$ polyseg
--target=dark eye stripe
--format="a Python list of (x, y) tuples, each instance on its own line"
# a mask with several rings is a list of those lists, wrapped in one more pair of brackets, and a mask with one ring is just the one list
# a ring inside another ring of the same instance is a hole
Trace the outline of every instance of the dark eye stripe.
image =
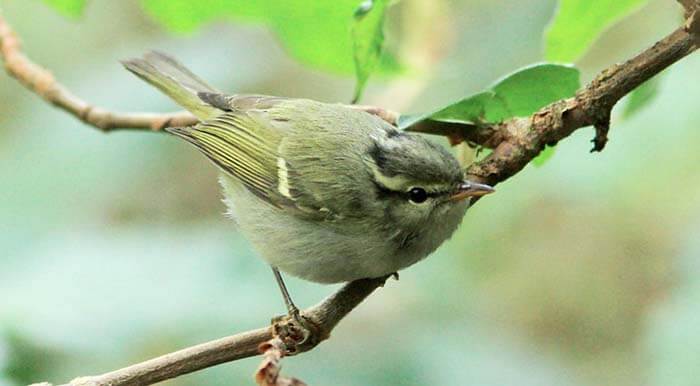
[[(378, 198), (381, 199), (388, 196), (401, 197), (402, 199), (409, 200), (411, 199), (410, 191), (398, 191), (392, 190), (384, 186), (375, 180), (371, 179), (375, 186)], [(442, 196), (448, 194), (448, 191), (435, 191), (433, 192), (425, 191), (427, 198), (434, 198)]]
[(389, 189), (378, 182), (372, 178), (371, 180), (374, 184), (376, 189), (377, 195), (378, 198), (381, 199), (385, 197), (398, 194), (399, 192), (394, 191)]

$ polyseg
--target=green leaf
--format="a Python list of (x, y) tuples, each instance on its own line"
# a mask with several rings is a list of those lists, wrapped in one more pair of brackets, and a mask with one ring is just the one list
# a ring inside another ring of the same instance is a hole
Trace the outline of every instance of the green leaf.
[[(256, 1), (246, 0), (213, 0), (203, 1), (181, 0), (142, 0), (142, 5), (147, 14), (173, 32), (182, 33), (190, 33), (205, 24), (218, 21), (259, 23), (267, 26), (274, 31), (289, 54), (299, 61), (310, 66), (337, 73), (352, 73), (355, 68), (353, 62), (353, 48), (351, 32), (354, 12), (361, 0), (277, 0)], [(380, 69), (384, 72), (397, 72), (399, 68), (396, 61), (385, 53), (380, 60)]]
[(627, 100), (622, 115), (625, 119), (629, 118), (647, 106), (655, 97), (658, 92), (663, 73), (661, 73), (648, 80), (634, 90), (627, 96)]
[[(399, 116), (398, 127), (405, 129), (421, 120), (431, 120), (471, 124), (477, 126), (486, 122), (495, 123), (516, 116), (528, 116), (550, 103), (562, 99), (572, 97), (580, 87), (580, 72), (574, 67), (565, 65), (544, 63), (530, 66), (517, 71), (501, 79), (485, 91), (465, 98), (440, 109), (435, 112), (421, 115)], [(535, 160), (539, 166), (551, 157), (555, 149), (548, 147)]]
[(498, 98), (493, 90), (489, 90), (465, 98), (442, 109), (430, 115), (429, 119), (450, 122), (473, 123), (488, 121), (500, 121), (502, 117), (507, 115), (507, 108), (502, 100)]
[(580, 75), (578, 69), (570, 65), (552, 64), (543, 63), (527, 67), (507, 76), (495, 84), (492, 89), (507, 108), (508, 112), (507, 116), (501, 119), (509, 118), (513, 116), (527, 116), (548, 104), (557, 100), (573, 96), (580, 87)]
[(354, 22), (352, 27), (353, 53), (357, 81), (353, 101), (354, 104), (360, 99), (368, 78), (378, 63), (381, 55), (384, 38), (383, 28), (386, 8), (389, 4), (389, 0), (365, 0), (356, 10), (354, 16)]
[(550, 61), (567, 62), (572, 62), (580, 58), (597, 38), (609, 27), (645, 4), (649, 0), (560, 0), (558, 9), (545, 34), (545, 58)]
[(79, 17), (82, 13), (86, 5), (87, 0), (41, 0), (65, 16), (74, 18)]
[(564, 65), (543, 63), (530, 66), (517, 71), (499, 80), (487, 90), (465, 98), (431, 113), (420, 115), (411, 115), (399, 118), (399, 127), (405, 128), (419, 121), (427, 119), (449, 122), (457, 122), (478, 125), (485, 122), (498, 122), (516, 116), (526, 116), (531, 114), (546, 105), (557, 100), (572, 97), (580, 86), (579, 72), (575, 67)]

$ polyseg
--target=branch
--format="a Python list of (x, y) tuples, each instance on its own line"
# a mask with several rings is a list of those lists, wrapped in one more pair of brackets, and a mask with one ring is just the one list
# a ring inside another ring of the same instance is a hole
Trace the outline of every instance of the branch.
[[(24, 86), (51, 104), (67, 112), (87, 124), (105, 132), (120, 130), (138, 130), (161, 131), (167, 127), (189, 126), (197, 123), (197, 119), (190, 113), (186, 111), (167, 113), (134, 113), (114, 112), (91, 104), (75, 95), (57, 81), (49, 71), (31, 61), (21, 50), (21, 43), (14, 32), (0, 14), (0, 57), (4, 61), (6, 73), (15, 78)], [(373, 106), (351, 106), (354, 108), (362, 110), (395, 124), (398, 114), (394, 112)]]
[[(685, 7), (687, 20), (685, 25), (640, 54), (624, 63), (606, 69), (572, 98), (552, 103), (529, 117), (512, 119), (502, 123), (481, 127), (459, 124), (429, 121), (418, 123), (411, 130), (456, 137), (495, 149), (487, 158), (469, 167), (467, 172), (472, 179), (492, 184), (502, 182), (522, 169), (548, 145), (553, 145), (579, 128), (593, 125), (596, 129), (593, 151), (601, 151), (606, 143), (611, 109), (621, 98), (645, 81), (698, 48), (700, 24), (700, 0), (677, 0)], [(279, 352), (282, 343), (287, 353), (297, 353), (310, 350), (329, 337), (334, 326), (376, 289), (384, 284), (385, 279), (365, 279), (349, 283), (317, 305), (302, 313), (310, 328), (310, 337), (298, 344), (299, 326), (287, 319), (273, 326), (241, 333), (188, 348), (102, 375), (77, 378), (70, 382), (72, 386), (99, 386), (148, 385), (219, 364), (259, 354), (259, 346), (265, 343), (266, 363), (271, 365), (260, 370), (258, 382), (274, 379), (279, 384), (277, 364), (283, 354)], [(85, 122), (106, 132), (117, 129), (161, 130), (169, 125), (186, 125), (194, 123), (194, 118), (187, 113), (158, 114), (136, 113), (112, 113), (90, 105), (72, 94), (62, 86), (45, 70), (32, 62), (21, 53), (19, 42), (7, 23), (0, 17), (0, 53), (8, 73), (16, 78), (31, 91)], [(398, 114), (381, 108), (370, 106), (355, 106), (380, 117), (395, 125)], [(295, 380), (281, 379), (290, 382)]]
[(258, 347), (269, 342), (268, 347), (260, 348), (266, 352), (270, 345), (278, 347), (278, 339), (282, 339), (288, 352), (294, 354), (310, 350), (329, 337), (332, 330), (340, 321), (377, 288), (384, 285), (385, 278), (358, 280), (347, 284), (317, 305), (304, 311), (302, 315), (311, 327), (311, 335), (303, 344), (296, 344), (297, 327), (289, 320), (272, 326), (241, 333), (190, 347), (114, 371), (100, 375), (76, 378), (66, 386), (125, 386), (148, 385), (223, 363), (261, 354)]
[(700, 43), (700, 0), (678, 0), (685, 5), (689, 16), (685, 25), (636, 56), (622, 64), (614, 65), (603, 71), (588, 85), (577, 92), (575, 97), (555, 102), (543, 108), (531, 116), (514, 118), (494, 125), (477, 126), (465, 124), (430, 121), (419, 122), (407, 130), (448, 136), (494, 149), (487, 158), (470, 166), (467, 171), (469, 179), (494, 185), (507, 179), (521, 170), (547, 146), (553, 146), (559, 141), (567, 137), (577, 129), (593, 125), (596, 130), (592, 151), (602, 151), (606, 143), (612, 108), (621, 98), (664, 69), (696, 50)]
[(94, 106), (76, 96), (55, 80), (51, 73), (31, 61), (22, 53), (20, 41), (0, 14), (0, 56), (4, 61), (6, 72), (17, 79), (21, 84), (53, 105), (73, 115), (82, 121), (105, 132), (121, 129), (145, 129), (158, 131), (170, 126), (187, 126), (196, 123), (195, 117), (186, 111), (167, 114), (147, 113), (123, 113), (111, 112), (99, 107)]
[[(547, 146), (553, 146), (559, 141), (567, 137), (577, 129), (593, 125), (596, 130), (592, 151), (601, 151), (605, 147), (612, 108), (621, 98), (652, 77), (697, 49), (700, 44), (700, 34), (697, 29), (700, 24), (700, 6), (691, 13), (686, 24), (638, 55), (622, 64), (613, 66), (603, 71), (589, 84), (583, 89), (578, 91), (575, 97), (552, 103), (529, 117), (525, 118), (515, 118), (495, 126), (475, 129), (468, 127), (460, 132), (463, 137), (486, 146), (494, 144), (492, 138), (496, 137), (500, 140), (490, 155), (483, 160), (469, 167), (467, 173), (472, 179), (494, 185), (505, 180), (520, 171)], [(489, 132), (493, 133), (490, 140), (486, 136)], [(696, 7), (700, 2), (695, 0)], [(483, 142), (482, 136), (488, 139)]]

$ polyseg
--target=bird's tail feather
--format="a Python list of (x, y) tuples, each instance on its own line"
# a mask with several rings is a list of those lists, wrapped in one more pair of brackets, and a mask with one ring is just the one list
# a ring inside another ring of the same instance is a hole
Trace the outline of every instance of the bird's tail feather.
[(150, 84), (158, 88), (176, 102), (202, 120), (208, 119), (220, 114), (221, 111), (199, 99), (198, 93), (219, 93), (216, 89), (210, 86), (173, 58), (163, 53), (152, 51), (139, 58), (122, 61), (125, 68)]

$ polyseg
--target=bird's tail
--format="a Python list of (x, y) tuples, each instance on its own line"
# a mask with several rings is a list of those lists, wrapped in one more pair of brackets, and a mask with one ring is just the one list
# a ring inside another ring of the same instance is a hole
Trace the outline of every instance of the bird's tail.
[(219, 114), (221, 111), (199, 99), (198, 93), (219, 93), (216, 89), (210, 86), (173, 58), (163, 53), (152, 51), (139, 58), (122, 61), (125, 68), (150, 84), (158, 88), (177, 103), (192, 113), (201, 120), (209, 119)]

